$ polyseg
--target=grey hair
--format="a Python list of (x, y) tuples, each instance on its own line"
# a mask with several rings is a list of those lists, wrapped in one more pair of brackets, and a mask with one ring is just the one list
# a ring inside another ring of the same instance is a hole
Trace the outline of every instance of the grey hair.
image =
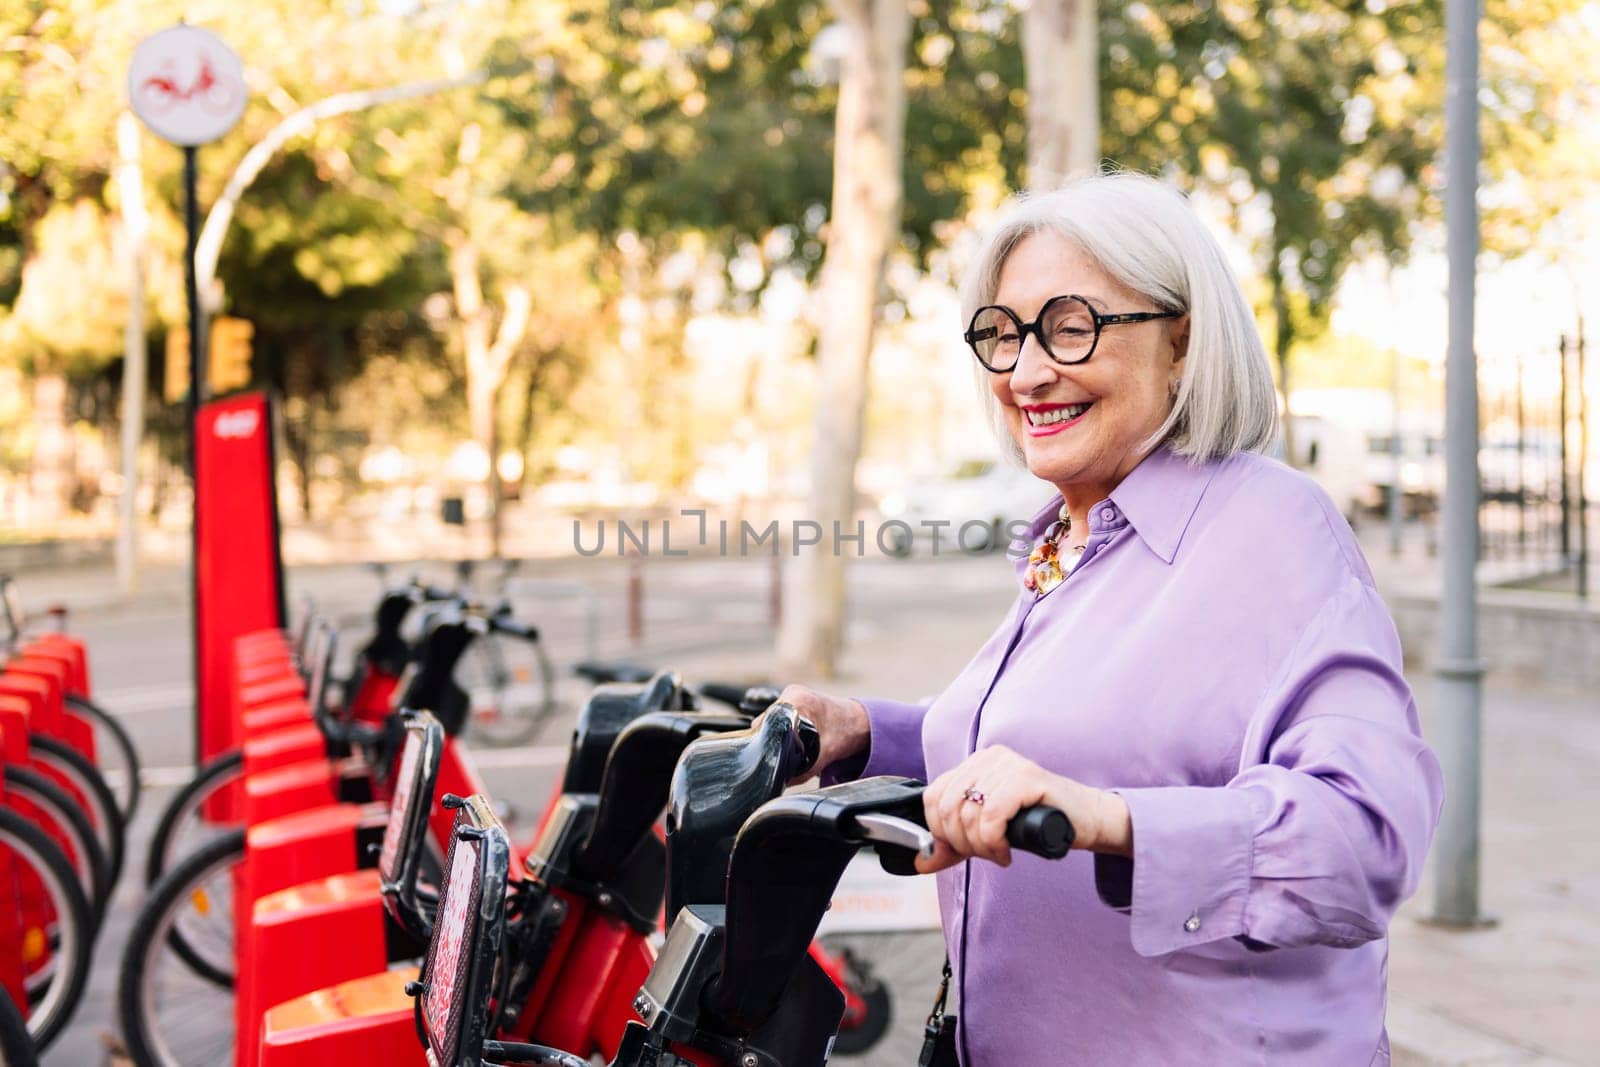
[[(979, 307), (993, 303), (1004, 262), (1025, 238), (1048, 230), (1077, 246), (1116, 280), (1166, 310), (1187, 312), (1190, 319), (1187, 352), (1173, 408), (1145, 447), (1166, 443), (1176, 452), (1197, 461), (1268, 449), (1277, 438), (1279, 420), (1276, 396), (1268, 358), (1242, 290), (1219, 245), (1178, 190), (1144, 174), (1121, 172), (1082, 177), (1055, 190), (1016, 197), (987, 233), (961, 287), (963, 327)], [(990, 373), (979, 366), (980, 393), (1002, 445), (1015, 461), (1022, 459), (988, 383)]]

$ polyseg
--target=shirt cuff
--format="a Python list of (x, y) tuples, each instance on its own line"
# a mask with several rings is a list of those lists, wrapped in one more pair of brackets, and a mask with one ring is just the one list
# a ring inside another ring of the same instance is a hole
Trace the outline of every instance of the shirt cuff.
[[(1249, 790), (1223, 787), (1172, 787), (1116, 790), (1128, 805), (1133, 830), (1134, 854), (1131, 866), (1131, 943), (1136, 952), (1147, 958), (1245, 934), (1245, 912), (1253, 870), (1253, 844), (1259, 815)], [(1117, 865), (1105, 864), (1106, 883), (1101, 883), (1102, 865), (1097, 857), (1096, 880), (1103, 900), (1116, 907)]]
[(821, 772), (821, 783), (826, 786), (881, 775), (895, 775), (917, 778), (925, 777), (921, 738), (922, 723), (928, 707), (922, 704), (907, 704), (888, 700), (858, 698), (866, 710), (869, 723), (869, 737), (866, 749), (857, 755), (836, 761)]

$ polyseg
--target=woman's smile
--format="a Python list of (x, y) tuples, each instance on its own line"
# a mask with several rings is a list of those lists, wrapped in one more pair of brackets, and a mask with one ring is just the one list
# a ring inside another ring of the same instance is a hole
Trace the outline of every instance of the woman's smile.
[(1043, 437), (1059, 433), (1080, 422), (1093, 405), (1093, 400), (1074, 404), (1052, 404), (1020, 405), (1026, 417), (1028, 435), (1034, 437)]

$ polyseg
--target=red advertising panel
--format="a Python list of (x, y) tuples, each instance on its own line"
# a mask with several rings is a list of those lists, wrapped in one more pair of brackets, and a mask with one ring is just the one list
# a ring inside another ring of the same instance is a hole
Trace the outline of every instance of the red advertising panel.
[(230, 697), (233, 650), (237, 636), (284, 626), (285, 615), (278, 518), (273, 473), (272, 409), (266, 393), (245, 393), (201, 405), (195, 429), (195, 608), (197, 755), (201, 763), (241, 743)]

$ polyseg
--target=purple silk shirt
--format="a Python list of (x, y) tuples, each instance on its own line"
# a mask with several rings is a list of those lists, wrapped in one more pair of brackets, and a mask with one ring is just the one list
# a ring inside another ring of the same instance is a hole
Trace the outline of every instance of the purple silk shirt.
[[(1356, 1067), (1390, 1062), (1385, 1028), (1387, 922), (1414, 888), (1438, 817), (1443, 787), (1439, 765), (1422, 739), (1394, 625), (1347, 523), (1316, 483), (1272, 460), (1248, 453), (1198, 466), (1158, 448), (1091, 512), (1088, 550), (1065, 581), (1042, 599), (1024, 591), (991, 638), (930, 706), (869, 699), (870, 753), (830, 769), (829, 779), (886, 773), (932, 779), (984, 745), (1004, 744), (1054, 772), (1121, 793), (1132, 811), (1133, 860), (1074, 852), (1055, 863), (1017, 852), (1009, 869), (975, 859), (940, 873), (938, 884), (945, 935), (958, 979), (966, 1067), (1298, 1064)], [(1036, 540), (1059, 508), (1059, 497), (1033, 520)]]

